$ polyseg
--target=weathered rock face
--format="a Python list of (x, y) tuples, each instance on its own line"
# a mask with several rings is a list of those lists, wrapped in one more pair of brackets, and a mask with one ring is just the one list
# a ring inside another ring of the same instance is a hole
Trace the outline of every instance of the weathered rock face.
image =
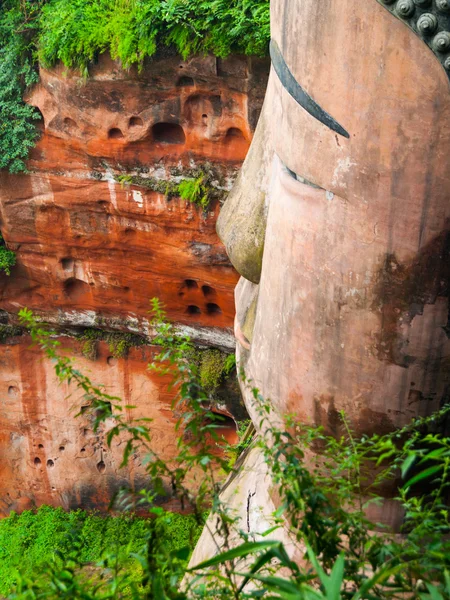
[[(43, 134), (29, 161), (28, 175), (0, 174), (0, 209), (2, 234), (9, 247), (17, 252), (17, 263), (10, 277), (0, 276), (0, 306), (13, 322), (19, 309), (26, 306), (46, 321), (62, 327), (92, 327), (151, 335), (149, 299), (157, 297), (164, 303), (168, 318), (197, 342), (230, 350), (234, 348), (232, 329), (234, 310), (233, 290), (238, 278), (214, 230), (221, 196), (229, 189), (246, 154), (261, 106), (267, 75), (267, 61), (234, 57), (224, 60), (207, 57), (187, 61), (171, 56), (153, 60), (141, 72), (124, 70), (103, 55), (88, 80), (59, 68), (41, 72), (41, 80), (27, 99), (43, 113)], [(58, 387), (51, 365), (37, 349), (30, 350), (27, 338), (18, 338), (0, 346), (1, 459), (0, 494), (1, 514), (35, 503), (106, 507), (113, 493), (125, 481), (142, 486), (143, 469), (136, 458), (126, 470), (119, 469), (122, 446), (106, 449), (103, 435), (93, 435), (92, 428), (68, 411), (75, 398), (66, 399), (68, 390)], [(165, 390), (167, 382), (149, 375), (145, 369), (153, 352), (152, 348), (134, 349), (127, 359), (112, 359), (103, 345), (95, 363), (80, 359), (81, 368), (91, 371), (94, 380), (105, 384), (110, 392), (137, 406), (137, 413), (154, 418), (152, 430), (165, 459), (173, 456), (175, 445), (174, 416), (170, 409), (171, 396)], [(184, 179), (197, 179), (206, 185), (212, 201), (206, 211), (177, 196), (176, 185)]]
[(266, 63), (239, 58), (220, 61), (210, 57), (183, 62), (173, 57), (154, 61), (140, 73), (123, 71), (104, 56), (86, 82), (74, 73), (65, 74), (61, 68), (41, 72), (41, 81), (28, 100), (42, 111), (45, 129), (29, 163), (31, 173), (23, 177), (1, 173), (0, 195), (3, 236), (11, 248), (17, 249), (18, 265), (10, 278), (1, 278), (2, 308), (12, 312), (25, 305), (46, 317), (64, 323), (92, 324), (96, 317), (113, 318), (115, 327), (136, 329), (147, 316), (149, 299), (157, 295), (165, 305), (170, 319), (189, 325), (223, 329), (231, 326), (234, 312), (232, 294), (237, 278), (213, 229), (219, 206), (215, 200), (205, 214), (190, 202), (164, 196), (165, 188), (191, 176), (207, 175), (214, 197), (229, 188), (246, 153), (262, 100)]
[[(0, 516), (43, 504), (61, 506), (67, 509), (80, 507), (87, 508), (107, 509), (116, 492), (122, 487), (138, 490), (149, 488), (143, 461), (144, 451), (132, 455), (127, 466), (120, 468), (127, 438), (125, 434), (114, 440), (111, 447), (107, 446), (106, 435), (115, 424), (114, 419), (107, 419), (97, 432), (93, 432), (93, 417), (87, 412), (76, 417), (86, 403), (81, 392), (65, 384), (60, 386), (52, 364), (38, 347), (31, 347), (31, 339), (27, 335), (0, 346)], [(59, 339), (62, 347), (75, 357), (78, 367), (94, 381), (104, 383), (106, 393), (122, 398), (122, 407), (134, 405), (134, 409), (123, 408), (127, 422), (143, 417), (151, 419), (151, 446), (163, 460), (170, 461), (176, 454), (177, 433), (174, 426), (180, 415), (172, 409), (173, 392), (167, 391), (171, 375), (162, 376), (147, 369), (147, 364), (152, 361), (158, 348), (145, 346), (131, 349), (126, 358), (113, 358), (106, 342), (99, 342), (95, 362), (82, 356), (80, 341), (64, 337)], [(233, 419), (227, 418), (220, 431), (231, 443), (237, 439)], [(171, 500), (168, 486), (168, 496), (160, 501), (175, 509), (181, 508)]]

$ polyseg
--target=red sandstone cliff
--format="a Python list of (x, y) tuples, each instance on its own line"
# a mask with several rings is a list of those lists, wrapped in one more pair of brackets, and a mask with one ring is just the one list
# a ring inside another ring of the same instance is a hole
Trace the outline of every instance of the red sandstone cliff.
[[(223, 61), (208, 56), (184, 62), (175, 57), (153, 60), (140, 72), (125, 72), (108, 58), (103, 56), (87, 81), (60, 68), (41, 72), (41, 80), (27, 100), (43, 113), (42, 136), (29, 161), (28, 175), (0, 174), (0, 212), (2, 233), (9, 247), (17, 252), (17, 264), (10, 277), (0, 275), (0, 307), (13, 323), (18, 310), (26, 305), (45, 320), (62, 328), (93, 327), (149, 334), (149, 299), (157, 295), (165, 305), (169, 318), (190, 334), (194, 340), (223, 348), (233, 349), (234, 287), (238, 279), (214, 230), (220, 202), (216, 199), (228, 190), (247, 151), (262, 103), (267, 73), (267, 62), (235, 57)], [(30, 350), (28, 338), (17, 338), (0, 345), (0, 513), (32, 503), (106, 507), (114, 490), (125, 482), (137, 482), (144, 472), (136, 463), (125, 472), (119, 470), (121, 447), (108, 452), (102, 441), (68, 411), (67, 390), (59, 388), (51, 367), (37, 349)], [(137, 412), (155, 418), (153, 427), (166, 457), (170, 458), (175, 443), (174, 420), (164, 382), (145, 372), (152, 348), (134, 349), (128, 359), (111, 360), (104, 346), (95, 362), (83, 360), (82, 368), (91, 370), (94, 379), (108, 385), (108, 391), (138, 405)], [(215, 199), (206, 213), (189, 202), (163, 193), (184, 178), (195, 177), (205, 173)]]

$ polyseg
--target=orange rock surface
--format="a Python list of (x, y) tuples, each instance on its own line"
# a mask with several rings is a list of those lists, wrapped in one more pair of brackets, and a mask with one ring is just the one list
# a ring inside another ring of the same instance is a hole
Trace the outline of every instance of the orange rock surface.
[[(31, 346), (31, 339), (26, 335), (0, 347), (0, 516), (5, 516), (12, 510), (18, 511), (43, 504), (58, 506), (68, 509), (77, 507), (107, 509), (116, 492), (123, 486), (136, 490), (149, 489), (143, 461), (144, 451), (130, 457), (128, 466), (120, 468), (127, 438), (125, 434), (114, 440), (110, 449), (106, 442), (106, 435), (116, 422), (108, 418), (97, 432), (93, 432), (93, 417), (87, 413), (76, 416), (86, 403), (82, 395), (73, 385), (59, 384), (52, 362), (45, 358), (41, 349)], [(124, 409), (127, 422), (143, 417), (152, 419), (150, 447), (164, 460), (169, 461), (177, 454), (176, 444), (179, 433), (174, 430), (179, 414), (172, 409), (173, 392), (168, 391), (169, 375), (163, 376), (147, 369), (147, 364), (152, 361), (159, 349), (146, 346), (131, 349), (126, 358), (113, 358), (105, 342), (98, 343), (98, 354), (95, 361), (82, 357), (80, 341), (65, 337), (60, 339), (62, 348), (67, 349), (76, 360), (76, 365), (95, 382), (104, 383), (106, 393), (122, 398), (122, 407), (133, 405), (135, 409)], [(230, 442), (237, 440), (232, 418), (224, 420), (223, 433)], [(170, 500), (170, 494), (160, 501), (173, 508), (180, 508)]]
[[(233, 350), (234, 288), (238, 278), (214, 229), (220, 203), (216, 199), (206, 212), (189, 202), (163, 193), (184, 179), (207, 174), (216, 195), (229, 189), (246, 154), (262, 103), (269, 63), (235, 56), (226, 60), (205, 57), (184, 61), (172, 56), (152, 60), (141, 72), (124, 70), (103, 55), (87, 80), (60, 68), (41, 72), (41, 80), (26, 99), (43, 113), (42, 136), (28, 161), (29, 173), (16, 175), (0, 172), (0, 225), (5, 242), (18, 256), (10, 277), (0, 274), (0, 307), (14, 323), (18, 311), (25, 306), (48, 322), (66, 329), (92, 327), (151, 335), (149, 299), (156, 296), (164, 303), (169, 319), (199, 343)], [(29, 349), (29, 339), (21, 337), (0, 345), (0, 514), (38, 504), (106, 508), (115, 491), (124, 483), (143, 487), (141, 458), (133, 459), (127, 469), (119, 469), (123, 444), (107, 450), (103, 434), (95, 436), (90, 425), (75, 418), (70, 409), (77, 397), (67, 398), (68, 389), (59, 387), (51, 366), (38, 349)], [(92, 379), (105, 384), (109, 392), (137, 406), (136, 413), (153, 418), (152, 433), (165, 459), (175, 454), (175, 417), (170, 408), (172, 396), (166, 391), (167, 382), (148, 374), (146, 367), (154, 350), (148, 347), (132, 350), (127, 359), (112, 360), (104, 344), (95, 363), (81, 358), (80, 368), (92, 371)], [(79, 354), (78, 342), (71, 341), (75, 352)]]
[[(0, 202), (2, 233), (9, 247), (17, 251), (18, 264), (10, 278), (0, 278), (1, 308), (13, 314), (23, 305), (60, 324), (94, 325), (95, 318), (109, 319), (114, 328), (135, 330), (146, 325), (150, 298), (158, 296), (166, 307), (170, 320), (196, 327), (231, 329), (234, 312), (233, 289), (238, 279), (214, 230), (219, 207), (216, 201), (206, 213), (188, 201), (168, 198), (162, 193), (153, 191), (148, 186), (175, 184), (193, 172), (212, 172), (220, 192), (229, 188), (246, 153), (262, 101), (267, 63), (237, 57), (222, 61), (208, 56), (184, 62), (175, 57), (152, 61), (141, 73), (124, 71), (104, 56), (86, 81), (75, 73), (65, 73), (62, 68), (41, 72), (41, 81), (30, 95), (29, 102), (37, 106), (43, 115), (44, 132), (29, 162), (29, 175), (0, 174)], [(118, 177), (138, 177), (143, 186), (117, 182)], [(231, 346), (231, 336), (221, 345)]]

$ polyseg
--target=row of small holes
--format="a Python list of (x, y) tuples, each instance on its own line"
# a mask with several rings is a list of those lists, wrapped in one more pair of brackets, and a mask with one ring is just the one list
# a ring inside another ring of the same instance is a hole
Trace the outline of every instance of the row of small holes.
[[(186, 138), (183, 128), (179, 124), (161, 122), (152, 126), (152, 137), (156, 142), (168, 144), (185, 144)], [(109, 139), (119, 139), (124, 137), (121, 129), (114, 127), (109, 130), (108, 135)], [(131, 117), (129, 127), (139, 127), (143, 125), (142, 120), (137, 117)]]
[[(106, 469), (106, 465), (102, 459), (96, 466), (98, 471), (102, 474)], [(35, 457), (34, 460), (34, 464), (36, 467), (40, 467), (42, 465), (42, 461), (39, 457)], [(48, 459), (46, 463), (46, 464), (48, 468), (52, 468), (56, 465), (52, 459)], [(39, 448), (43, 448), (43, 444), (39, 444)], [(85, 452), (85, 448), (81, 448), (81, 452)], [(63, 445), (60, 449), (60, 450), (64, 450), (64, 449)]]
[[(210, 286), (204, 284), (201, 288), (203, 293), (205, 297), (209, 297), (217, 295), (215, 289)], [(198, 289), (198, 283), (194, 280), (189, 279), (185, 280), (184, 285), (187, 289)]]
[[(206, 306), (206, 310), (208, 314), (221, 314), (222, 312), (221, 308), (216, 304), (214, 303), (208, 303)], [(188, 305), (187, 310), (186, 308), (186, 313), (192, 315), (197, 315), (201, 314), (201, 310), (198, 306), (194, 305)]]
[[(179, 124), (162, 122), (153, 125), (152, 130), (153, 139), (157, 142), (167, 144), (185, 144), (186, 138), (183, 128)], [(246, 139), (239, 128), (231, 127), (226, 134), (226, 139)], [(122, 130), (115, 127), (109, 130), (108, 135), (108, 139), (119, 139), (124, 138)], [(136, 123), (133, 127), (141, 126), (143, 125)], [(207, 115), (202, 115), (203, 119), (207, 118)], [(137, 121), (139, 117), (132, 117)]]

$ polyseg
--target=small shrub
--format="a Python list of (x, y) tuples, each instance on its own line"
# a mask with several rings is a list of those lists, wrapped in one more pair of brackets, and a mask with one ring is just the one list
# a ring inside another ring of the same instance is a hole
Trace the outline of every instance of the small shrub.
[(197, 205), (205, 209), (209, 206), (209, 192), (208, 188), (204, 183), (205, 176), (202, 174), (195, 179), (186, 179), (180, 182), (178, 186), (178, 191), (181, 198)]
[(97, 340), (93, 339), (88, 339), (83, 343), (82, 348), (82, 353), (84, 357), (90, 360), (96, 360), (98, 352), (97, 351)]
[(24, 331), (23, 327), (8, 325), (0, 324), (0, 343), (4, 342), (8, 339), (12, 337), (19, 336), (23, 335)]
[(140, 336), (134, 334), (121, 332), (113, 332), (92, 328), (87, 328), (79, 335), (79, 339), (83, 340), (82, 353), (86, 358), (93, 360), (97, 359), (98, 341), (105, 341), (108, 345), (109, 350), (114, 358), (122, 358), (127, 356), (128, 352), (131, 347), (137, 347), (145, 344), (145, 339)]
[(11, 269), (16, 263), (16, 257), (15, 253), (7, 248), (3, 238), (0, 233), (0, 271), (3, 271), (6, 275), (10, 276)]

